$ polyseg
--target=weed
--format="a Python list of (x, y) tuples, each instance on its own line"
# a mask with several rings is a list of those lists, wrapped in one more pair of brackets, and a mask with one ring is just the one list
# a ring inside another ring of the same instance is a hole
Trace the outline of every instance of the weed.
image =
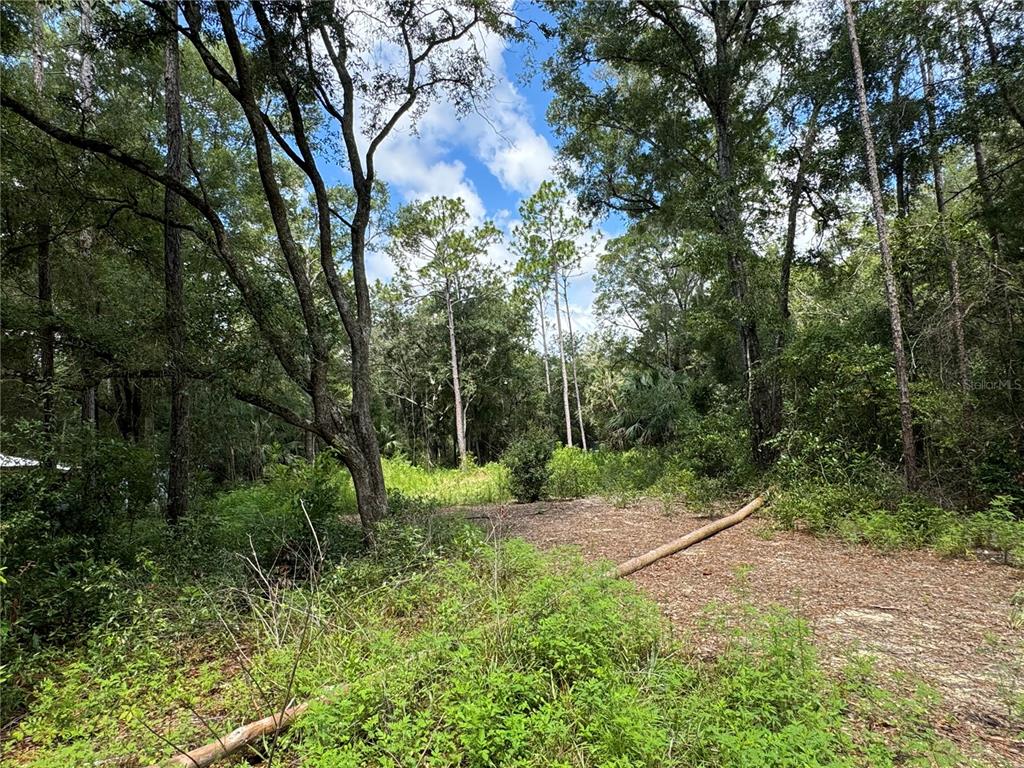
[[(919, 705), (898, 703), (899, 726), (914, 731), (895, 750), (845, 714), (856, 700), (877, 706), (883, 695), (862, 679), (857, 690), (831, 683), (818, 666), (806, 625), (783, 612), (747, 608), (732, 622), (724, 652), (708, 663), (672, 640), (656, 606), (626, 581), (610, 580), (570, 551), (542, 555), (519, 540), (486, 545), (474, 527), (449, 521), (437, 528), (396, 522), (381, 529), (388, 555), (346, 556), (303, 585), (223, 594), (212, 606), (223, 631), (204, 660), (192, 658), (175, 642), (195, 606), (185, 594), (178, 610), (168, 593), (141, 600), (116, 632), (105, 627), (37, 690), (32, 710), (15, 734), (21, 760), (41, 767), (107, 759), (131, 752), (149, 761), (167, 754), (167, 746), (147, 725), (159, 722), (160, 735), (182, 745), (210, 740), (204, 720), (220, 733), (287, 700), (320, 695), (315, 706), (273, 747), (280, 759), (312, 766), (379, 765), (423, 761), (435, 766), (562, 765), (848, 766), (887, 765), (949, 750), (914, 717)], [(218, 637), (208, 624), (187, 631)]]
[(384, 477), (389, 493), (430, 505), (444, 507), (504, 502), (510, 498), (508, 473), (502, 464), (492, 463), (481, 467), (471, 464), (459, 469), (426, 469), (412, 464), (402, 458), (384, 459)]

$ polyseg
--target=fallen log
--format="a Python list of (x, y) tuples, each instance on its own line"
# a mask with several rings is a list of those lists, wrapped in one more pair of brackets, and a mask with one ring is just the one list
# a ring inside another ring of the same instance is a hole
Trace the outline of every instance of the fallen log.
[(312, 699), (292, 706), (256, 721), (240, 726), (226, 735), (204, 746), (177, 755), (147, 768), (205, 768), (220, 759), (228, 756), (264, 737), (283, 732), (312, 705)]
[(663, 558), (676, 553), (710, 537), (717, 533), (738, 523), (745, 519), (764, 504), (764, 496), (759, 496), (734, 513), (714, 521), (685, 535), (664, 544), (646, 553), (632, 558), (618, 565), (606, 574), (610, 577), (623, 577), (642, 569)]
[[(326, 693), (315, 699), (308, 700), (237, 728), (228, 734), (211, 743), (188, 752), (184, 752), (147, 768), (206, 768), (217, 760), (230, 755), (262, 738), (284, 731), (316, 701), (324, 701), (327, 697)], [(630, 559), (620, 564), (605, 574), (611, 578), (619, 578), (633, 573), (663, 558), (678, 552), (744, 520), (764, 504), (764, 496), (759, 496), (737, 511), (646, 553)], [(348, 692), (349, 686), (344, 685), (331, 689), (331, 695)]]

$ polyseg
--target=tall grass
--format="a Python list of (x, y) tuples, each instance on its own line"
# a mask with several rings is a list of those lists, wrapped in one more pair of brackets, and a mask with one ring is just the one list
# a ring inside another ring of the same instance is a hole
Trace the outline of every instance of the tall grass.
[(384, 459), (383, 466), (386, 486), (390, 492), (397, 492), (406, 498), (443, 507), (506, 502), (510, 499), (507, 472), (502, 465), (495, 463), (458, 469), (435, 468), (429, 469), (414, 465), (404, 458)]
[[(218, 495), (207, 502), (194, 523), (203, 530), (202, 536), (213, 548), (229, 551), (254, 551), (258, 556), (272, 557), (291, 542), (306, 540), (311, 524), (337, 543), (339, 539), (349, 542), (358, 539), (358, 535), (344, 527), (356, 512), (356, 497), (348, 470), (323, 455), (312, 465), (302, 462), (271, 467), (263, 481)], [(403, 499), (435, 507), (444, 507), (504, 502), (510, 498), (505, 468), (498, 464), (460, 469), (427, 469), (413, 465), (404, 458), (390, 458), (382, 461), (386, 486), (399, 508)]]
[(657, 496), (701, 500), (715, 497), (741, 484), (745, 478), (739, 472), (710, 475), (702, 471), (692, 458), (682, 453), (653, 448), (633, 448), (626, 451), (599, 450), (587, 452), (575, 447), (562, 447), (555, 450), (548, 465), (549, 478), (545, 489), (548, 497), (565, 499), (601, 495), (624, 503), (642, 496)]

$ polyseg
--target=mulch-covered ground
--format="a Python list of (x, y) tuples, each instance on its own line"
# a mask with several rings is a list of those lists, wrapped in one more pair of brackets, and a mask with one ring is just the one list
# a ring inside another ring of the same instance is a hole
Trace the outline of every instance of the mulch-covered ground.
[[(1023, 570), (975, 560), (945, 559), (925, 551), (886, 553), (832, 539), (776, 530), (769, 521), (755, 516), (685, 551), (662, 560), (629, 577), (656, 600), (676, 627), (690, 633), (702, 619), (709, 604), (751, 603), (784, 606), (809, 622), (825, 665), (838, 669), (856, 650), (870, 653), (895, 686), (909, 686), (919, 679), (941, 693), (940, 719), (935, 726), (963, 747), (979, 746), (1014, 765), (1024, 765), (1024, 722), (1012, 718), (1007, 698), (1024, 690), (1024, 631), (1011, 625), (1011, 598), (1024, 584)], [(723, 506), (700, 515), (650, 500), (619, 509), (603, 499), (482, 507), (467, 513), (500, 536), (519, 536), (543, 548), (576, 544), (588, 558), (620, 562), (707, 523), (707, 513), (719, 516), (733, 509)]]

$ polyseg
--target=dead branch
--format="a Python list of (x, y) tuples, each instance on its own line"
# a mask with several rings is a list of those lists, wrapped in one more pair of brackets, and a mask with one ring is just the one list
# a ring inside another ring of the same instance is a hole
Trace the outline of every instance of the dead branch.
[(764, 496), (758, 496), (735, 513), (719, 519), (683, 536), (668, 542), (646, 553), (624, 561), (606, 574), (610, 577), (623, 577), (642, 569), (663, 558), (676, 553), (710, 537), (717, 533), (738, 523), (745, 519), (764, 504)]

